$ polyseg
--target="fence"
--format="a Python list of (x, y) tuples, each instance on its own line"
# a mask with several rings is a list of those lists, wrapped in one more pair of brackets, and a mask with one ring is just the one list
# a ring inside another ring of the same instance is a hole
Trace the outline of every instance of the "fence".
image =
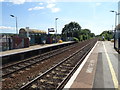
[(17, 36), (11, 37), (5, 36), (1, 38), (0, 39), (0, 51), (4, 51), (14, 49), (22, 48), (29, 47), (29, 39), (27, 38), (22, 38)]

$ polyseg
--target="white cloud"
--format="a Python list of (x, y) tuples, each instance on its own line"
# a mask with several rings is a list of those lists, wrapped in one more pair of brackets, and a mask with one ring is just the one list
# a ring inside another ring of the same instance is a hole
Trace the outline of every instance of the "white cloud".
[(46, 8), (50, 9), (52, 13), (55, 13), (60, 11), (60, 8), (54, 7), (57, 5), (53, 2), (49, 3), (49, 1), (46, 7)]
[(12, 30), (16, 28), (12, 27), (0, 26), (0, 29), (5, 30)]
[(96, 3), (96, 6), (100, 6), (102, 4), (100, 3)]
[(0, 2), (4, 2), (2, 1), (7, 2), (12, 2), (14, 4), (22, 4), (26, 2), (43, 2), (52, 3), (57, 1), (55, 0), (0, 0)]
[(0, 0), (0, 2), (3, 2), (5, 0)]
[[(52, 3), (47, 3), (47, 5), (43, 7), (39, 6), (33, 7), (34, 8), (29, 8), (28, 11), (37, 10), (45, 9), (46, 8), (50, 9), (52, 13), (55, 13), (60, 11), (60, 8), (54, 7), (57, 5), (55, 3), (51, 2)], [(43, 3), (39, 3), (39, 5), (43, 5)]]
[(46, 0), (47, 3), (55, 3), (57, 1), (55, 0)]
[(51, 10), (54, 14), (55, 13), (60, 11), (60, 8), (51, 8)]
[(52, 8), (56, 5), (52, 3), (53, 4), (49, 4), (45, 7), (50, 8)]
[(28, 9), (29, 11), (34, 10), (39, 10), (44, 9), (44, 7), (40, 7), (36, 6), (37, 7), (30, 8)]
[(9, 2), (13, 2), (15, 4), (23, 4), (25, 2), (42, 2), (40, 1), (49, 3), (53, 2), (51, 3), (58, 2), (118, 2), (120, 0), (0, 0), (1, 3), (2, 1)]
[(39, 5), (43, 5), (43, 3), (39, 3)]
[[(47, 4), (47, 6), (41, 7), (42, 6), (38, 6), (31, 8), (29, 8), (28, 11), (37, 10), (39, 10), (47, 8), (51, 10), (51, 12), (55, 13), (60, 11), (60, 8), (54, 7), (57, 5), (54, 3), (58, 1), (55, 0), (37, 0), (40, 1), (44, 1), (42, 2), (40, 2), (39, 5), (43, 5), (44, 3), (43, 2), (46, 2)], [(36, 0), (8, 0), (8, 2), (12, 2), (14, 4), (24, 4), (26, 2), (33, 2), (33, 1), (37, 2), (38, 1)], [(0, 0), (1, 1), (6, 1), (4, 0)]]
[(9, 0), (9, 2), (12, 2), (14, 4), (21, 4), (25, 3), (26, 0)]

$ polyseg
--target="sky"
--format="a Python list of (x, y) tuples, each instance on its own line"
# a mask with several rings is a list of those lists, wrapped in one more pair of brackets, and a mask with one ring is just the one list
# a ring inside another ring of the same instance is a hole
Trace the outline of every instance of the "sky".
[(0, 16), (0, 21), (3, 21), (1, 22), (0, 23), (0, 33), (16, 33), (15, 24), (16, 26), (16, 18), (9, 15), (13, 15), (17, 17), (18, 27), (18, 29), (28, 27), (31, 29), (45, 30), (47, 33), (49, 27), (50, 28), (55, 28), (55, 18), (59, 18), (57, 20), (57, 33), (59, 33), (60, 34), (64, 25), (69, 23), (72, 22), (70, 21), (79, 23), (79, 24), (82, 28), (83, 29), (90, 29), (92, 33), (94, 33), (97, 35), (101, 33), (106, 30), (110, 30), (114, 29), (115, 19), (115, 13), (110, 12), (110, 10), (113, 10), (118, 11), (118, 1), (108, 1), (104, 2), (100, 0), (96, 1), (97, 0), (91, 1), (93, 0), (85, 1), (80, 1), (76, 0), (72, 1), (68, 0), (64, 1), (50, 0), (39, 0), (34, 2), (31, 0), (32, 1), (20, 0), (14, 0), (8, 1), (10, 0), (3, 1), (5, 0), (0, 0), (0, 13), (2, 13)]

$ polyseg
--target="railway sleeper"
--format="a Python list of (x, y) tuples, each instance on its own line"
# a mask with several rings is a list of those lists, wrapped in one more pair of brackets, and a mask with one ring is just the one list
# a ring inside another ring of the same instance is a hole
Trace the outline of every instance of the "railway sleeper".
[(44, 82), (38, 82), (39, 86), (38, 84), (38, 87), (42, 87), (43, 85), (46, 86), (48, 87), (46, 88), (45, 86), (44, 89), (49, 89), (54, 88), (55, 89), (60, 83), (61, 81), (62, 83), (63, 78), (61, 79), (52, 79), (51, 77), (51, 79)]
[(61, 65), (66, 66), (71, 66), (71, 65), (67, 63), (68, 64), (64, 63)]
[(20, 64), (17, 66), (24, 67), (26, 65)]
[(53, 71), (50, 73), (54, 76), (59, 76), (57, 77), (62, 76), (66, 76), (68, 74), (64, 73), (60, 73), (57, 71)]
[(46, 89), (49, 88), (55, 88), (59, 85), (55, 82), (48, 81), (42, 84), (46, 86), (47, 86)]
[(6, 71), (13, 72), (15, 70), (11, 69), (7, 69)]
[(54, 76), (61, 78), (59, 77), (63, 77), (62, 78), (67, 76), (67, 72), (66, 74), (58, 74)]
[(17, 66), (13, 66), (13, 69), (19, 69), (21, 68)]

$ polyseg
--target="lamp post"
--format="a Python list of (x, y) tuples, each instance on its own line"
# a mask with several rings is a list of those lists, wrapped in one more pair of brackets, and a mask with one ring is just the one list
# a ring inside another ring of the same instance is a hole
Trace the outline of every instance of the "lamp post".
[(18, 34), (18, 28), (17, 21), (17, 17), (13, 15), (10, 15), (10, 16), (15, 18), (16, 20), (16, 34)]
[(120, 13), (119, 13), (116, 11), (111, 10), (110, 12), (116, 13), (115, 14), (115, 24), (114, 37), (114, 49), (115, 47), (115, 36), (116, 32), (117, 20), (117, 15), (119, 15)]
[(117, 11), (110, 10), (112, 11), (109, 11), (115, 13), (115, 29), (116, 31), (117, 19), (117, 15), (118, 15)]
[(55, 23), (56, 35), (56, 44), (57, 42), (57, 22), (58, 18), (55, 18)]

